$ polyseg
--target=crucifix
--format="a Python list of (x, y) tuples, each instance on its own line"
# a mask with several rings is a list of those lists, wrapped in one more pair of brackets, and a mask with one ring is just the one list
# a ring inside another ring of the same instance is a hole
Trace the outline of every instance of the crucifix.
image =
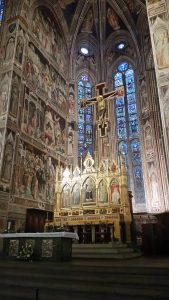
[(105, 94), (105, 90), (106, 84), (103, 82), (96, 85), (96, 96), (92, 98), (88, 99), (82, 99), (81, 102), (81, 108), (85, 108), (92, 105), (97, 105), (97, 109), (98, 108), (96, 112), (97, 123), (98, 129), (100, 133), (100, 137), (105, 137), (107, 133), (108, 125), (108, 120), (106, 116), (106, 100), (109, 100), (117, 96), (121, 98), (124, 94), (123, 87), (118, 88), (117, 90), (106, 93)]

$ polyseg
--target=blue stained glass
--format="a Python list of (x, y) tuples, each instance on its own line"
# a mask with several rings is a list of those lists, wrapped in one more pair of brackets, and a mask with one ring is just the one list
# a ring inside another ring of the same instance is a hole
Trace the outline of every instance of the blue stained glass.
[(82, 142), (84, 141), (84, 134), (79, 134), (79, 141)]
[(125, 115), (125, 108), (123, 107), (117, 107), (116, 109), (116, 113), (117, 117), (124, 117)]
[[(135, 88), (134, 69), (130, 68), (126, 61), (118, 66), (118, 71), (114, 77), (114, 88), (121, 86), (125, 86), (126, 93), (123, 98), (116, 98), (116, 116), (117, 132), (117, 136), (119, 141), (118, 146), (118, 153), (124, 155), (125, 155), (128, 172), (128, 186), (131, 190), (130, 181), (130, 176), (133, 175), (134, 188), (134, 192), (135, 202), (140, 203), (145, 203), (145, 197), (143, 179), (141, 157), (141, 153), (139, 137), (139, 130), (137, 113), (137, 109), (135, 92)], [(128, 145), (130, 145), (132, 149), (128, 150)], [(127, 116), (125, 113), (126, 109), (128, 112)], [(129, 165), (131, 166), (129, 169)]]
[(83, 133), (84, 133), (84, 126), (81, 122), (79, 125), (78, 123), (78, 129), (80, 134)]
[(126, 123), (125, 118), (121, 117), (123, 118), (118, 118), (117, 121), (117, 131), (118, 137), (119, 139), (126, 138)]
[(0, 0), (0, 27), (3, 19), (4, 7), (4, 0)]
[(78, 87), (81, 88), (79, 87), (83, 87), (83, 82), (81, 81), (78, 82)]
[(85, 113), (88, 114), (92, 114), (92, 110), (91, 107), (89, 107), (85, 109)]
[(123, 85), (122, 74), (121, 73), (117, 73), (114, 78), (115, 82), (115, 87), (118, 87)]
[(134, 77), (126, 77), (126, 85), (127, 93), (134, 93), (135, 91)]
[(89, 146), (90, 146), (90, 150), (93, 146), (93, 126), (92, 128), (93, 120), (93, 110), (91, 106), (86, 108), (87, 109), (81, 109), (80, 105), (81, 99), (86, 99), (91, 98), (92, 94), (92, 85), (90, 81), (89, 76), (85, 74), (84, 74), (80, 76), (78, 83), (78, 150), (79, 160), (82, 152), (83, 157), (84, 156), (85, 156), (89, 150)]
[(86, 115), (86, 123), (91, 123), (93, 119), (93, 116), (91, 115)]
[(124, 62), (118, 66), (118, 70), (121, 72), (123, 72), (127, 70), (128, 68), (128, 63), (126, 62)]
[(125, 72), (125, 76), (128, 77), (133, 77), (134, 79), (134, 73), (133, 69), (129, 69)]
[(134, 113), (135, 115), (137, 111), (136, 108), (136, 103), (128, 105), (128, 111), (129, 117), (133, 115)]
[(84, 115), (79, 115), (78, 117), (78, 121), (79, 123), (82, 122), (83, 124), (84, 120)]
[(124, 106), (124, 98), (117, 98), (116, 101), (116, 107)]
[(131, 136), (138, 134), (139, 130), (138, 125), (138, 121), (137, 116), (135, 116), (131, 119), (130, 119), (129, 123), (130, 135)]
[(127, 97), (128, 104), (135, 103), (136, 101), (134, 92), (133, 94), (128, 94)]
[(134, 168), (133, 172), (134, 174), (133, 173), (134, 177), (134, 181), (135, 189), (138, 190), (142, 190), (143, 188), (143, 179), (142, 168), (139, 166), (138, 166)]
[(118, 150), (119, 154), (127, 156), (128, 155), (127, 146), (126, 142), (122, 141), (118, 144)]
[(141, 159), (140, 148), (140, 143), (138, 139), (136, 139), (131, 142), (132, 160), (134, 166), (135, 165), (140, 164)]
[(86, 132), (91, 131), (92, 132), (93, 127), (90, 123), (90, 125), (86, 125)]
[(93, 147), (89, 147), (88, 150), (91, 155), (93, 155)]
[(81, 79), (84, 81), (88, 81), (89, 79), (88, 75), (86, 73), (85, 75), (81, 75)]

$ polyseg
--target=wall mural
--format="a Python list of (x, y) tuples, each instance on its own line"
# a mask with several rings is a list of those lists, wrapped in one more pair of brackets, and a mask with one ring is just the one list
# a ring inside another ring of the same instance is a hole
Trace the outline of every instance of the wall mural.
[(152, 133), (152, 129), (150, 124), (148, 120), (147, 120), (144, 126), (144, 132), (145, 142), (146, 158), (147, 160), (152, 158), (153, 152), (153, 144)]
[[(158, 91), (162, 124), (164, 141), (165, 152), (166, 156), (166, 169), (168, 169), (169, 163), (169, 146), (168, 123), (168, 114), (169, 100), (168, 96), (169, 86), (168, 80), (169, 76), (169, 12), (169, 5), (168, 1), (164, 0), (147, 0), (147, 8), (151, 39), (154, 57), (154, 61), (156, 70), (156, 75)], [(168, 202), (169, 192), (167, 188), (168, 184), (168, 181), (165, 174), (165, 168), (162, 169), (163, 179), (162, 184), (166, 185), (166, 187), (159, 189), (161, 182), (159, 182), (158, 169), (156, 165), (150, 167), (149, 174), (151, 190), (151, 197), (150, 207), (155, 206), (157, 211), (164, 210), (168, 209)], [(157, 202), (160, 201), (160, 204)]]
[(154, 44), (156, 51), (156, 56), (158, 68), (161, 69), (168, 68), (169, 66), (169, 30), (168, 30), (166, 22), (162, 20), (158, 17), (155, 22), (154, 25), (154, 32), (153, 34)]
[(69, 86), (69, 94), (68, 105), (68, 109), (69, 117), (70, 119), (74, 119), (75, 113), (75, 97), (74, 86), (75, 85), (71, 84)]
[(25, 33), (21, 27), (20, 25), (19, 27), (17, 39), (16, 48), (15, 58), (17, 62), (21, 65), (22, 65), (24, 50), (24, 37)]
[(20, 92), (20, 88), (21, 80), (19, 76), (14, 72), (13, 74), (11, 90), (11, 95), (9, 108), (9, 112), (15, 117), (17, 117), (18, 106), (19, 102)]
[(25, 66), (24, 74), (27, 81), (31, 88), (37, 92), (41, 96), (48, 99), (52, 100), (52, 102), (55, 106), (60, 108), (64, 111), (66, 111), (66, 83), (59, 74), (54, 68), (50, 66), (48, 62), (40, 52), (32, 43), (29, 43), (28, 51), (26, 59)]
[(108, 22), (112, 28), (113, 30), (117, 30), (120, 29), (120, 21), (118, 16), (115, 11), (111, 8), (109, 7), (107, 10), (107, 18)]
[(15, 46), (15, 39), (14, 37), (10, 37), (7, 42), (6, 46), (5, 57), (5, 61), (7, 62), (12, 60), (13, 58)]
[(56, 24), (52, 19), (50, 11), (46, 8), (40, 7), (35, 10), (33, 18), (33, 26), (32, 28), (33, 34), (39, 41), (42, 45), (43, 49), (54, 59), (59, 66), (61, 72), (65, 72), (66, 70), (66, 50), (64, 41), (58, 29)]
[(68, 151), (68, 155), (70, 156), (73, 156), (74, 150), (74, 130), (73, 126), (74, 127), (72, 123), (71, 122), (68, 126), (68, 146), (67, 144), (68, 148), (67, 147)]
[(65, 120), (61, 117), (54, 111), (50, 107), (45, 105), (43, 101), (36, 96), (34, 96), (26, 89), (25, 93), (23, 110), (22, 119), (21, 129), (24, 133), (38, 141), (43, 144), (49, 147), (56, 152), (61, 154), (65, 154)]
[(13, 156), (14, 152), (14, 146), (15, 142), (14, 135), (12, 131), (7, 131), (6, 135), (6, 139), (4, 148), (3, 159), (1, 173), (1, 181), (7, 184), (11, 183), (10, 182), (11, 177), (12, 173)]
[(10, 80), (11, 80), (10, 76), (10, 72), (3, 74), (0, 76), (0, 116), (4, 115), (5, 113), (6, 115), (7, 109), (8, 101), (10, 85)]
[(140, 86), (140, 93), (141, 101), (142, 107), (141, 105), (142, 112), (143, 114), (147, 112), (149, 109), (148, 99), (147, 90), (145, 79), (143, 79), (142, 81), (141, 79)]
[(5, 129), (3, 128), (4, 129), (0, 129), (0, 170), (1, 168), (2, 160), (1, 160), (3, 153), (4, 141), (5, 135), (4, 131), (5, 133)]
[(46, 201), (53, 204), (55, 199), (55, 174), (56, 164), (54, 160), (50, 157), (25, 143), (20, 142), (18, 149), (18, 153), (17, 162), (15, 167), (14, 186), (14, 195), (24, 198), (33, 199), (37, 201)]

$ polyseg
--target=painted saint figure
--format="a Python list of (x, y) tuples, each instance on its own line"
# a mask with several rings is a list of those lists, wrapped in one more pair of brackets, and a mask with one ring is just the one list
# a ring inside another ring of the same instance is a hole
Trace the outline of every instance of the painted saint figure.
[(111, 188), (111, 203), (114, 204), (119, 204), (120, 202), (120, 198), (119, 185), (116, 183), (112, 183)]

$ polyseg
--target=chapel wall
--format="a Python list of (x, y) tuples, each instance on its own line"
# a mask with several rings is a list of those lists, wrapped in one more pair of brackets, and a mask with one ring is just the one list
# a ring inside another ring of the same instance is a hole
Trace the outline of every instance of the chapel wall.
[(1, 149), (0, 156), (0, 189), (3, 193), (0, 199), (0, 205), (4, 205), (5, 214), (0, 216), (0, 230), (5, 229), (7, 220), (16, 220), (16, 229), (20, 228), (24, 228), (27, 207), (49, 211), (53, 211), (55, 196), (55, 177), (58, 161), (64, 164), (67, 153), (66, 146), (66, 122), (68, 85), (67, 81), (68, 71), (68, 60), (66, 43), (63, 32), (58, 24), (55, 11), (48, 4), (46, 0), (41, 7), (41, 1), (17, 1), (8, 1), (6, 9), (4, 30), (2, 40), (3, 54), (1, 58), (0, 77), (0, 138), (0, 143)]
[[(153, 53), (158, 91), (160, 108), (160, 112), (162, 123), (162, 130), (163, 128), (162, 137), (163, 138), (159, 137), (158, 143), (162, 142), (161, 148), (163, 148), (163, 141), (164, 143), (164, 152), (160, 153), (162, 158), (160, 162), (161, 166), (161, 178), (163, 178), (163, 189), (164, 199), (162, 204), (164, 208), (163, 212), (164, 211), (168, 211), (169, 207), (169, 192), (168, 187), (169, 181), (168, 177), (169, 169), (169, 121), (169, 83), (168, 85), (169, 77), (169, 5), (168, 1), (164, 0), (159, 0), (155, 1), (147, 0), (147, 9), (151, 38)], [(157, 182), (154, 180), (155, 184)]]

